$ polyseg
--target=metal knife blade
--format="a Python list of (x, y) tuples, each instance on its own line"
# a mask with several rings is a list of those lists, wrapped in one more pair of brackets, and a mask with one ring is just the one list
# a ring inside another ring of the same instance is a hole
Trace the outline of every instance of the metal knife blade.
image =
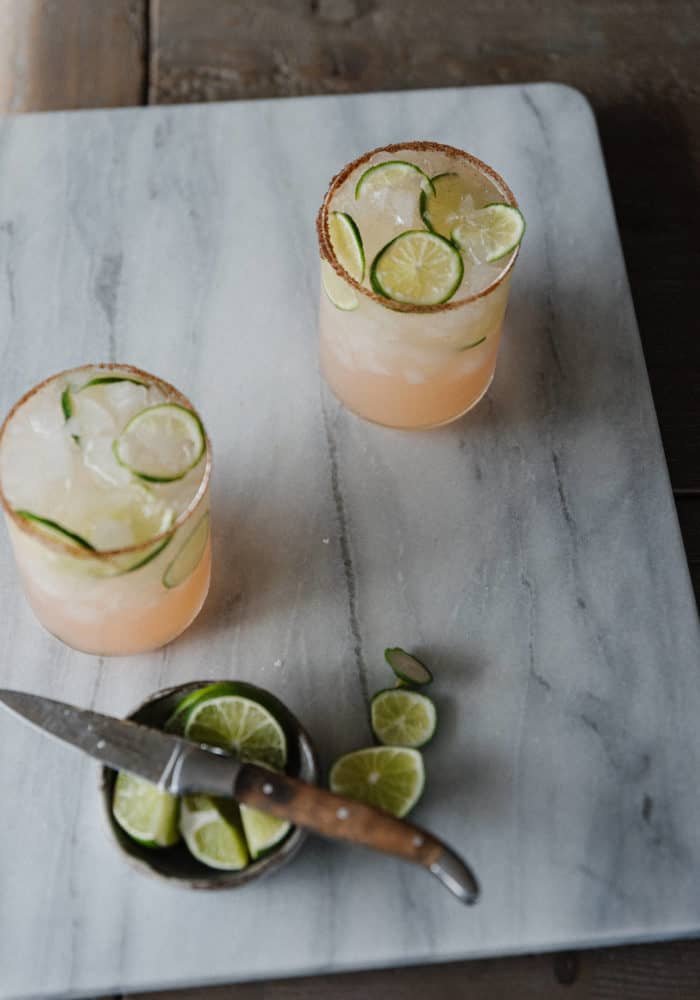
[(0, 689), (0, 703), (25, 720), (46, 733), (83, 751), (110, 767), (137, 775), (176, 795), (201, 793), (219, 796), (231, 796), (241, 766), (237, 758), (217, 748), (203, 746), (127, 720), (122, 720), (30, 693)]

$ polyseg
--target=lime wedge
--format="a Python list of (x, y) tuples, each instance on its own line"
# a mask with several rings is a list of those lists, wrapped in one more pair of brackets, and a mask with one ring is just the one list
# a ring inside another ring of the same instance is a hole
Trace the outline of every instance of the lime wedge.
[(432, 673), (419, 659), (398, 647), (385, 649), (385, 659), (399, 680), (409, 685), (416, 686), (423, 686), (429, 684), (433, 679)]
[(56, 521), (42, 517), (26, 510), (16, 510), (15, 513), (23, 519), (35, 525), (45, 537), (53, 538), (62, 542), (75, 545), (86, 550), (95, 551), (95, 547), (79, 534), (75, 533), (61, 525)]
[(281, 842), (292, 828), (292, 824), (287, 821), (270, 815), (247, 805), (240, 804), (240, 814), (244, 832), (251, 858), (256, 859), (263, 855)]
[(282, 770), (286, 766), (287, 746), (285, 733), (276, 718), (263, 705), (238, 694), (205, 696), (190, 708), (185, 723), (185, 737), (196, 742), (206, 743), (239, 753), (242, 758)]
[(198, 860), (209, 867), (221, 870), (236, 871), (245, 868), (248, 863), (248, 853), (237, 806), (232, 800), (217, 799), (201, 795), (183, 797), (180, 812), (180, 831), (191, 854)]
[(151, 847), (166, 847), (174, 845), (179, 840), (178, 823), (178, 799), (144, 779), (129, 774), (121, 771), (116, 778), (113, 795), (112, 810), (115, 820), (128, 835), (143, 845)]
[(424, 230), (410, 230), (400, 234), (379, 251), (371, 266), (370, 279), (373, 288), (376, 293), (394, 301), (416, 305), (435, 305), (448, 301), (454, 294), (462, 281), (463, 267), (461, 255), (449, 241), (438, 235)]
[(331, 244), (337, 260), (353, 279), (359, 282), (363, 281), (365, 268), (365, 257), (362, 239), (357, 225), (350, 215), (346, 213), (334, 211), (329, 214), (329, 231)]
[(364, 171), (357, 182), (355, 189), (355, 199), (359, 198), (361, 193), (382, 186), (400, 186), (414, 178), (419, 179), (421, 188), (430, 192), (434, 192), (433, 183), (421, 168), (410, 162), (399, 160), (389, 160), (370, 167)]
[(325, 293), (334, 306), (343, 311), (351, 311), (357, 309), (359, 305), (359, 297), (355, 290), (336, 272), (328, 261), (321, 260), (321, 282)]
[(185, 582), (191, 575), (199, 564), (204, 553), (209, 538), (210, 526), (210, 513), (206, 512), (185, 540), (177, 553), (166, 569), (163, 576), (163, 583), (166, 588), (171, 589)]
[(525, 222), (521, 212), (516, 208), (506, 204), (491, 204), (473, 212), (469, 218), (457, 224), (451, 231), (451, 238), (458, 247), (476, 261), (494, 262), (510, 254), (521, 242), (525, 229)]
[(354, 751), (338, 759), (332, 767), (329, 778), (330, 787), (333, 792), (381, 808), (398, 817), (403, 817), (413, 808), (422, 793), (425, 781), (422, 757), (418, 750), (399, 747), (382, 746)]
[(113, 445), (114, 454), (119, 463), (141, 479), (157, 483), (172, 482), (182, 478), (205, 456), (205, 434), (200, 420), (194, 412), (176, 403), (163, 403), (145, 408), (131, 418)]
[(371, 700), (371, 721), (373, 732), (381, 744), (414, 748), (422, 747), (431, 739), (435, 732), (437, 724), (436, 710), (433, 702), (427, 696), (405, 688), (396, 688), (378, 692)]

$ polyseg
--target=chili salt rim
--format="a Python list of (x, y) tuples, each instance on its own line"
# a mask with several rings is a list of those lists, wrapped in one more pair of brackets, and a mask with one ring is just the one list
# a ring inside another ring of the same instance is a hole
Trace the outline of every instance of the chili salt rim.
[(383, 306), (399, 312), (429, 314), (456, 309), (478, 300), (494, 291), (511, 271), (519, 254), (520, 246), (515, 249), (508, 263), (495, 279), (483, 289), (467, 297), (433, 305), (414, 305), (393, 300), (380, 295), (357, 281), (344, 269), (337, 259), (331, 244), (328, 220), (330, 201), (338, 190), (355, 170), (379, 153), (397, 153), (408, 150), (419, 152), (439, 152), (453, 159), (466, 161), (494, 182), (511, 207), (518, 209), (517, 200), (503, 178), (490, 166), (476, 157), (456, 147), (431, 141), (408, 141), (375, 148), (349, 163), (331, 179), (327, 192), (319, 209), (316, 224), (320, 255), (333, 269), (335, 273), (361, 294)]
[[(5, 494), (0, 474), (0, 505), (6, 514), (21, 531), (48, 547), (74, 557), (92, 561), (106, 561), (122, 555), (137, 554), (148, 550), (158, 543), (173, 535), (195, 513), (208, 488), (211, 475), (212, 460), (210, 439), (200, 419), (205, 441), (205, 468), (198, 488), (191, 501), (168, 529), (140, 543), (122, 548), (107, 550), (89, 550), (46, 534), (31, 521), (19, 515), (11, 505)], [(111, 363), (97, 363), (64, 370), (48, 377), (25, 393), (13, 406), (0, 426), (0, 454), (5, 432), (13, 418), (30, 399), (49, 385), (63, 377), (86, 371), (100, 371), (125, 373), (136, 376), (158, 387), (166, 396), (168, 402), (175, 402), (199, 417), (195, 408), (186, 396), (168, 382), (132, 365)]]

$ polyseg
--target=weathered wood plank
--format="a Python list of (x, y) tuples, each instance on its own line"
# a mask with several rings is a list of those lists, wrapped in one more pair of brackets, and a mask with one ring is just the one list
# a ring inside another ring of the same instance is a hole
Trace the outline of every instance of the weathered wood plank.
[(700, 338), (689, 334), (695, 325), (695, 286), (700, 266), (696, 178), (700, 172), (700, 27), (696, 5), (683, 0), (478, 0), (466, 4), (459, 0), (301, 0), (196, 0), (152, 0), (151, 101), (161, 103), (541, 80), (557, 80), (579, 88), (591, 99), (598, 117), (657, 409), (674, 487), (700, 486)]
[(421, 1000), (425, 997), (435, 996), (468, 1000), (559, 1000), (697, 1000), (700, 980), (700, 940), (600, 950), (578, 953), (519, 957), (421, 967), (208, 988), (130, 995), (132, 1000), (356, 1000), (359, 996), (365, 1000)]
[(148, 0), (0, 0), (0, 112), (15, 112), (143, 104), (146, 84), (146, 32)]

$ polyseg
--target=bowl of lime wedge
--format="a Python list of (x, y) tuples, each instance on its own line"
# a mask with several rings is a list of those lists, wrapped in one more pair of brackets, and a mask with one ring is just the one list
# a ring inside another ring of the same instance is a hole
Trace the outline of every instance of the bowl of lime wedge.
[[(294, 858), (306, 836), (307, 831), (233, 800), (200, 795), (175, 797), (142, 779), (106, 767), (102, 769), (101, 792), (112, 840), (130, 863), (144, 873), (194, 889), (234, 889), (275, 871)], [(241, 754), (243, 758), (289, 774), (309, 783), (318, 783), (318, 760), (310, 737), (293, 713), (269, 691), (243, 681), (196, 681), (157, 691), (128, 716), (130, 720)]]

